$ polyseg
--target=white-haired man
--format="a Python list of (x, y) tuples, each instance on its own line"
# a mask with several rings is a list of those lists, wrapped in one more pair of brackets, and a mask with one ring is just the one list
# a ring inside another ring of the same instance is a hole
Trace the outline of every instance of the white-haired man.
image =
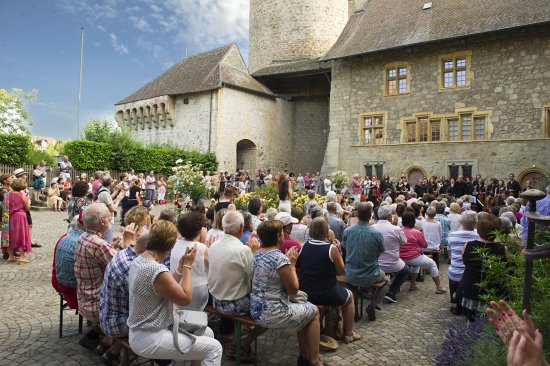
[(103, 284), (104, 272), (107, 265), (116, 253), (115, 249), (106, 241), (105, 233), (111, 229), (111, 213), (105, 204), (101, 203), (94, 203), (86, 208), (83, 213), (82, 218), (87, 231), (79, 237), (76, 244), (74, 267), (77, 285), (78, 310), (81, 315), (99, 327), (100, 290)]
[[(213, 243), (209, 249), (208, 257), (209, 261), (208, 282), (208, 287), (211, 294), (214, 308), (226, 316), (245, 315), (250, 314), (250, 298), (251, 282), (253, 271), (253, 254), (261, 247), (256, 237), (249, 237), (247, 245), (243, 245), (240, 239), (244, 230), (244, 217), (239, 211), (227, 211), (222, 220), (224, 234), (223, 238)], [(220, 327), (220, 334), (231, 335), (233, 323), (229, 320), (223, 318)], [(250, 336), (242, 341), (242, 349), (249, 352), (254, 337)]]

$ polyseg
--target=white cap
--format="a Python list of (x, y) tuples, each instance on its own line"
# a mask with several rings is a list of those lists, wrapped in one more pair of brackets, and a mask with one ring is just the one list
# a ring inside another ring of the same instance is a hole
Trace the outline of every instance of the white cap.
[(278, 220), (282, 222), (284, 226), (291, 224), (295, 224), (299, 222), (297, 218), (292, 217), (289, 213), (285, 212), (280, 212), (275, 216), (274, 220)]
[(21, 175), (26, 174), (24, 169), (23, 168), (19, 168), (17, 169), (13, 172), (13, 174), (16, 178), (17, 177)]

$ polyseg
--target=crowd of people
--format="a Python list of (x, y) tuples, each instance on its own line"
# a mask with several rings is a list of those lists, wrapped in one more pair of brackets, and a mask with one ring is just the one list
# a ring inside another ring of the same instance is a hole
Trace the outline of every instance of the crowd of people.
[[(525, 218), (526, 202), (518, 196), (520, 189), (513, 176), (502, 191), (491, 188), (478, 176), (473, 184), (467, 179), (422, 179), (412, 188), (403, 177), (395, 185), (387, 175), (379, 179), (354, 175), (347, 186), (334, 191), (328, 175), (322, 179), (319, 173), (294, 176), (260, 170), (255, 178), (242, 171), (233, 175), (206, 175), (220, 190), (218, 202), (211, 207), (194, 206), (177, 218), (174, 210), (164, 209), (158, 218), (151, 215), (149, 201), (163, 201), (166, 187), (163, 179), (151, 172), (144, 178), (130, 170), (114, 181), (108, 172), (96, 172), (92, 182), (80, 178), (71, 186), (67, 201), (69, 228), (55, 246), (51, 282), (68, 304), (94, 325), (80, 340), (80, 344), (97, 352), (105, 364), (116, 365), (122, 348), (116, 338), (127, 337), (133, 352), (163, 365), (175, 360), (189, 360), (206, 365), (221, 365), (222, 351), (231, 359), (237, 354), (232, 316), (249, 315), (258, 325), (242, 340), (240, 353), (242, 362), (254, 362), (251, 344), (268, 328), (296, 330), (299, 349), (297, 365), (323, 365), (319, 355), (320, 330), (328, 325), (324, 310), (337, 307), (342, 315), (341, 340), (349, 344), (363, 338), (353, 329), (355, 304), (354, 289), (369, 289), (376, 284), (366, 311), (370, 321), (376, 321), (376, 311), (397, 301), (402, 287), (409, 280), (409, 292), (418, 290), (417, 282), (422, 268), (433, 279), (436, 295), (449, 294), (452, 313), (474, 321), (483, 309), (483, 290), (478, 287), (483, 269), (478, 248), (484, 248), (501, 261), (506, 261), (506, 247), (496, 240), (495, 231), (503, 232), (519, 242), (526, 236)], [(26, 263), (31, 244), (28, 220), (29, 201), (25, 178), (18, 169), (14, 175), (2, 175), (2, 245), (9, 263)], [(174, 311), (203, 311), (208, 303), (223, 315), (216, 339), (211, 328), (196, 337), (181, 333), (173, 338)], [(251, 197), (246, 211), (238, 211), (232, 202), (239, 192), (250, 190), (253, 185), (278, 184), (279, 208), (265, 208), (259, 198)], [(511, 343), (515, 347), (528, 347), (540, 335), (518, 330)], [(309, 198), (303, 207), (293, 207), (290, 200), (292, 189), (308, 189)], [(448, 290), (440, 279), (440, 253), (449, 253)], [(547, 196), (536, 205), (543, 214), (550, 214), (550, 189), (548, 185)], [(121, 236), (115, 235), (114, 216), (121, 212)], [(318, 191), (327, 195), (323, 207), (314, 200)], [(70, 170), (57, 177), (56, 185)]]

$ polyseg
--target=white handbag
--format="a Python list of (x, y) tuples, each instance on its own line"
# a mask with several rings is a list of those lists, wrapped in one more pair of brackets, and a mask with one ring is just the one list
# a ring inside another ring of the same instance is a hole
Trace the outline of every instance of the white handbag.
[[(177, 350), (181, 353), (187, 353), (192, 348), (196, 341), (196, 336), (201, 336), (205, 333), (208, 323), (208, 318), (206, 313), (200, 311), (180, 310), (178, 311), (174, 311), (174, 323), (172, 327), (174, 344)], [(185, 334), (191, 338), (191, 346), (186, 351), (181, 350), (178, 341), (179, 333)]]

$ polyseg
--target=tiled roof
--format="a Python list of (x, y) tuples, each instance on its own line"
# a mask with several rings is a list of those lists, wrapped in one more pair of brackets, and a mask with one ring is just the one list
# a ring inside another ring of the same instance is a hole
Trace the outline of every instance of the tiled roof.
[[(365, 6), (364, 11), (352, 15), (336, 43), (320, 60), (327, 60), (374, 52), (406, 46), (442, 40), (548, 22), (550, 21), (550, 0), (390, 0), (369, 0)], [(432, 2), (431, 9), (423, 10), (423, 5)]]
[(238, 47), (234, 44), (230, 44), (223, 47), (206, 52), (190, 57), (184, 59), (175, 65), (131, 95), (115, 104), (120, 104), (138, 101), (166, 95), (173, 95), (186, 94), (212, 90), (219, 88), (225, 83), (245, 89), (263, 93), (272, 94), (270, 90), (254, 79), (250, 75), (228, 67), (223, 66), (222, 62), (225, 56), (231, 51), (232, 47)]
[(294, 74), (327, 69), (330, 69), (330, 65), (324, 63), (320, 63), (318, 58), (314, 59), (310, 59), (276, 63), (258, 70), (252, 74), (254, 77), (258, 77), (271, 75), (284, 74)]

